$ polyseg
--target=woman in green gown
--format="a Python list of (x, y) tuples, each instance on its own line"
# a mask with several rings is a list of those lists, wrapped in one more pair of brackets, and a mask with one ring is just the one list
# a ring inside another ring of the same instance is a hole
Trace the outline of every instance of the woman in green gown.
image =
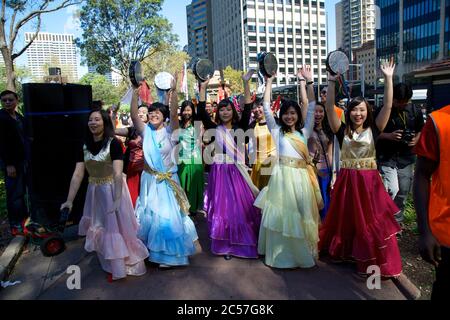
[(197, 212), (203, 210), (204, 180), (204, 169), (201, 152), (201, 122), (197, 122), (198, 126), (194, 121), (196, 117), (194, 104), (189, 101), (182, 102), (181, 111), (181, 121), (180, 126), (181, 128), (179, 140), (180, 143), (179, 148), (178, 172), (182, 186), (186, 193), (190, 204), (190, 208), (191, 216), (195, 216)]

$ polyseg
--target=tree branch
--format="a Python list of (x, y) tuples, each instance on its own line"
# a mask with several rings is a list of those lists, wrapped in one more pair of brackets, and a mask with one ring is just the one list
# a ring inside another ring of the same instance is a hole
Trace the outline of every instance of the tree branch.
[(35, 33), (29, 43), (22, 48), (18, 53), (12, 54), (11, 58), (13, 61), (18, 57), (24, 53), (31, 45), (37, 37), (40, 31), (41, 25), (41, 15), (39, 15), (38, 18), (38, 22), (37, 29)]
[(26, 23), (40, 15), (44, 13), (49, 13), (57, 11), (61, 9), (66, 8), (73, 5), (77, 5), (82, 3), (82, 1), (71, 2), (73, 1), (71, 0), (65, 0), (58, 6), (52, 9), (45, 9), (48, 7), (49, 3), (50, 0), (46, 0), (40, 7), (40, 9), (36, 11), (34, 11), (28, 14), (28, 15), (18, 22), (14, 29), (14, 31), (10, 36), (10, 48), (13, 48), (13, 45), (18, 34), (20, 28), (24, 26)]
[(11, 19), (10, 26), (10, 30), (9, 34), (11, 34), (13, 31), (13, 29), (15, 21), (16, 16), (18, 11), (16, 10), (15, 9)]
[(6, 20), (5, 19), (6, 4), (6, 0), (2, 0), (2, 5), (1, 20), (2, 24), (4, 24)]

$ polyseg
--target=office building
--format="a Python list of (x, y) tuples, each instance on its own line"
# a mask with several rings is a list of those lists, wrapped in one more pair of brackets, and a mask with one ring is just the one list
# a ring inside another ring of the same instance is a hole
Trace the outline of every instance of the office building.
[[(61, 68), (63, 76), (67, 76), (69, 82), (78, 82), (78, 74), (77, 69), (78, 65), (76, 51), (76, 47), (74, 41), (74, 36), (71, 34), (61, 34), (40, 32), (27, 50), (27, 60), (28, 68), (31, 72), (31, 74), (35, 81), (41, 81), (44, 77), (48, 75), (48, 68), (53, 67), (57, 67)], [(25, 32), (25, 43), (28, 44), (33, 38), (35, 33), (30, 32)]]
[(297, 70), (300, 65), (309, 64), (315, 67), (316, 82), (326, 83), (326, 59), (327, 55), (325, 1), (291, 0), (212, 0), (211, 5), (211, 13), (212, 35), (209, 40), (213, 47), (213, 60), (216, 68), (220, 59), (225, 67), (229, 65), (235, 69), (244, 70), (251, 68), (258, 68), (257, 55), (261, 52), (272, 52), (277, 56), (279, 63), (279, 69), (276, 86), (295, 84)]
[(211, 12), (210, 0), (193, 0), (191, 4), (186, 7), (188, 31), (188, 54), (193, 58), (204, 58), (212, 60), (213, 58), (212, 53), (212, 46), (209, 37), (211, 33), (211, 25), (208, 18)]
[(378, 61), (381, 59), (388, 59), (392, 56), (394, 56), (398, 65), (397, 70), (397, 74), (402, 80), (414, 70), (422, 68), (424, 66), (449, 57), (450, 53), (450, 28), (449, 24), (450, 10), (450, 0), (377, 0), (376, 3), (380, 8), (381, 14), (381, 30), (377, 30), (376, 44)]
[(353, 54), (353, 50), (363, 47), (368, 42), (375, 40), (375, 18), (375, 0), (343, 0), (336, 4), (336, 38), (337, 48), (345, 52), (353, 60), (355, 59), (355, 55)]

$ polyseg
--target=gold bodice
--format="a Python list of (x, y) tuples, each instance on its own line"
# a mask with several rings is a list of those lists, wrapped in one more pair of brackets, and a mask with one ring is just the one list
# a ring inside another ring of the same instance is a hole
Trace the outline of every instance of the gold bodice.
[(112, 139), (106, 145), (97, 155), (93, 155), (87, 148), (85, 144), (84, 149), (84, 160), (86, 168), (89, 174), (91, 183), (99, 183), (103, 181), (111, 181), (113, 176), (113, 165), (110, 152), (110, 148)]
[(376, 169), (376, 153), (375, 144), (372, 131), (370, 128), (365, 130), (359, 134), (354, 132), (352, 138), (345, 134), (342, 146), (341, 157), (341, 168), (358, 169)]
[(254, 130), (255, 131), (255, 135), (257, 142), (257, 146), (256, 150), (257, 154), (257, 159), (259, 162), (263, 162), (271, 156), (275, 155), (276, 148), (274, 143), (270, 132), (267, 125), (263, 125), (261, 126), (257, 123)]

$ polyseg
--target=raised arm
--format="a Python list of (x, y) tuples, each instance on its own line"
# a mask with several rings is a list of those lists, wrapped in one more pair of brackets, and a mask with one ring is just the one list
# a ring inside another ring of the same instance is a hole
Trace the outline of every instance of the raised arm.
[(311, 135), (314, 127), (314, 117), (316, 101), (313, 82), (314, 76), (311, 68), (308, 64), (301, 69), (301, 73), (305, 81), (300, 81), (306, 85), (307, 91), (307, 99), (303, 99), (304, 106), (302, 108), (302, 116), (304, 120), (304, 127), (302, 131), (304, 136), (308, 139)]
[(178, 74), (176, 74), (172, 82), (171, 88), (169, 92), (169, 97), (170, 103), (169, 101), (170, 113), (170, 126), (172, 130), (172, 132), (178, 129), (179, 129), (179, 125), (178, 106), (178, 101), (177, 86)]
[(266, 79), (266, 86), (264, 94), (263, 107), (266, 120), (267, 124), (268, 127), (271, 131), (279, 128), (272, 113), (272, 111), (270, 107), (271, 105), (272, 91), (272, 87), (275, 76)]
[(239, 128), (243, 129), (244, 131), (248, 129), (251, 116), (252, 105), (252, 100), (249, 83), (255, 71), (256, 70), (250, 69), (247, 73), (242, 76), (243, 81), (244, 85), (245, 99), (245, 103), (241, 118), (239, 122)]
[(252, 103), (252, 98), (250, 88), (250, 82), (252, 77), (255, 72), (255, 70), (253, 69), (249, 69), (247, 73), (243, 75), (242, 76), (243, 83), (244, 85), (245, 103), (245, 104), (249, 104)]
[(85, 166), (84, 162), (80, 162), (78, 163), (77, 163), (71, 180), (69, 192), (66, 202), (61, 206), (61, 210), (65, 209), (66, 208), (70, 210), (68, 211), (71, 211), (73, 207), (73, 202), (77, 194), (84, 177), (85, 171)]
[(338, 76), (332, 76), (332, 75), (328, 73), (328, 89), (326, 105), (326, 112), (331, 130), (335, 134), (338, 132), (342, 124), (341, 120), (337, 115), (334, 109), (335, 103), (335, 92), (336, 80)]
[(381, 69), (383, 73), (385, 82), (384, 97), (384, 104), (382, 109), (378, 115), (376, 119), (376, 124), (381, 133), (383, 132), (389, 120), (391, 113), (393, 101), (393, 76), (395, 69), (395, 64), (393, 58), (391, 58), (390, 62), (386, 62), (382, 64)]
[(440, 246), (431, 231), (429, 224), (429, 200), (431, 180), (432, 175), (438, 167), (439, 163), (423, 157), (419, 157), (417, 161), (413, 185), (414, 187), (413, 194), (419, 232), (420, 236), (419, 241), (419, 248), (422, 258), (426, 261), (436, 266), (440, 263)]
[(138, 109), (139, 91), (140, 89), (135, 87), (133, 90), (132, 98), (131, 103), (131, 118), (133, 122), (133, 124), (138, 134), (143, 137), (146, 125), (140, 118), (139, 115)]
[(115, 135), (122, 137), (128, 137), (129, 133), (129, 128), (116, 128), (115, 131)]
[(209, 82), (209, 79), (200, 84), (199, 102), (197, 108), (197, 113), (199, 118), (202, 122), (205, 129), (206, 130), (214, 128), (218, 127), (217, 126), (212, 120), (210, 116), (207, 113), (205, 109), (206, 105), (206, 93)]
[(307, 114), (307, 110), (308, 100), (306, 86), (307, 86), (307, 82), (311, 81), (310, 78), (308, 79), (305, 78), (303, 70), (307, 67), (305, 66), (301, 66), (298, 70), (297, 74), (299, 91), (300, 95), (299, 96), (298, 102), (301, 107), (302, 115), (302, 119), (306, 119)]

